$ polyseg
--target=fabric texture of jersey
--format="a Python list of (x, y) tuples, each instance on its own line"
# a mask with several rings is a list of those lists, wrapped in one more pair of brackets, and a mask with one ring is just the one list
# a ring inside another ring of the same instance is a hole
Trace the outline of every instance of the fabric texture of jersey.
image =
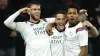
[(41, 22), (37, 24), (33, 24), (29, 22), (17, 23), (17, 24), (16, 28), (17, 26), (16, 30), (18, 30), (20, 32), (24, 39), (27, 45), (26, 46), (26, 56), (51, 56), (50, 46), (49, 39), (49, 38), (45, 30), (45, 29), (47, 25), (47, 23), (42, 21), (39, 21)]
[[(81, 50), (81, 46), (87, 46), (88, 44), (88, 32), (83, 26), (81, 22), (80, 22), (75, 26), (70, 28), (66, 28), (65, 32), (65, 36), (66, 36), (64, 45), (65, 49), (65, 56), (79, 56), (79, 54)], [(67, 24), (66, 25), (67, 27)], [(68, 23), (68, 25), (69, 25), (69, 24)]]
[(54, 17), (52, 18), (45, 18), (45, 21), (49, 23), (54, 23), (55, 19)]
[(15, 18), (21, 13), (18, 11), (12, 15), (5, 20), (4, 23), (6, 26), (12, 29), (16, 29), (17, 31), (21, 33), (22, 36), (26, 43), (26, 47), (25, 56), (51, 56), (50, 45), (49, 39), (50, 40), (48, 35), (47, 34), (45, 30), (46, 30), (46, 27), (48, 23), (44, 22), (45, 21), (40, 20), (40, 22), (36, 24), (29, 22), (14, 22)]
[(53, 35), (50, 36), (50, 40), (51, 46), (52, 56), (64, 56), (64, 51), (65, 53), (64, 48), (64, 31), (62, 32), (58, 32), (60, 31), (56, 30), (55, 26), (52, 30), (53, 31)]

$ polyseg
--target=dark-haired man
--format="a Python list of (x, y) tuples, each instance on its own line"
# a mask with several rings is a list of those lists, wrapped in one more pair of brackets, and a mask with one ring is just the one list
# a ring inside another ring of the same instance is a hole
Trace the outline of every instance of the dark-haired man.
[[(95, 26), (93, 26), (90, 22), (86, 20), (87, 18), (86, 19), (87, 15), (87, 10), (82, 9), (82, 10), (79, 11), (80, 19), (79, 19), (83, 24), (83, 25), (87, 27), (88, 31), (89, 32), (88, 37), (93, 37), (91, 38), (96, 37), (99, 35), (99, 34)], [(46, 30), (49, 35), (52, 35), (52, 29), (50, 28), (52, 28), (51, 24), (49, 24)], [(53, 23), (55, 19), (56, 18), (46, 18), (45, 20), (50, 23)], [(84, 16), (83, 17), (83, 15), (84, 15)], [(66, 19), (67, 19), (67, 18), (66, 17)]]
[(79, 21), (79, 15), (80, 17), (79, 12), (79, 10), (77, 6), (75, 5), (70, 5), (67, 9), (67, 16), (68, 22), (66, 23), (69, 23), (65, 25), (67, 26), (65, 32), (66, 38), (65, 36), (66, 40), (65, 38), (65, 44), (64, 42), (65, 46), (64, 45), (65, 48), (65, 56), (86, 56), (87, 54), (88, 38), (88, 33), (87, 29), (83, 26), (82, 22)]
[[(41, 20), (40, 19), (41, 8), (39, 7), (41, 7), (40, 3), (33, 1), (31, 2), (30, 2), (26, 8), (19, 9), (18, 11), (9, 17), (8, 16), (7, 20), (4, 21), (4, 24), (8, 27), (12, 29), (15, 29), (16, 30), (21, 34), (27, 45), (26, 44), (26, 49), (25, 56), (51, 56), (50, 45), (49, 41), (49, 37), (46, 32), (45, 30), (46, 30), (47, 23)], [(26, 22), (14, 22), (15, 18), (21, 13), (24, 13), (22, 12), (27, 13), (30, 15), (30, 20)]]
[(53, 29), (53, 33), (50, 37), (51, 49), (52, 56), (65, 56), (64, 46), (64, 42), (65, 34), (64, 36), (65, 28), (66, 20), (66, 16), (65, 12), (61, 11), (57, 12), (55, 16), (54, 27), (51, 29)]

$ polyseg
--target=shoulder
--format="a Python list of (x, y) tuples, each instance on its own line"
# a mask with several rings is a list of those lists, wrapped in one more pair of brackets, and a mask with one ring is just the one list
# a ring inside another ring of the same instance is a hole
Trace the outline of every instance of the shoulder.
[(24, 22), (14, 22), (18, 25), (25, 25), (29, 22), (26, 21)]
[(86, 27), (80, 27), (76, 29), (76, 33), (80, 32), (81, 31), (85, 31), (83, 30), (88, 31)]
[(51, 23), (55, 21), (55, 18), (53, 17), (51, 18), (45, 18), (45, 19), (46, 22), (50, 22)]

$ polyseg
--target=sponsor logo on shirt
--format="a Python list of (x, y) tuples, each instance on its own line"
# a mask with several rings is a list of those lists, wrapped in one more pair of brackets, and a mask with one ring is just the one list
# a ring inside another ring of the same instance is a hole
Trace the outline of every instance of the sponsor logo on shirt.
[(35, 34), (37, 35), (46, 34), (45, 27), (36, 27), (38, 28), (33, 28)]
[(61, 38), (64, 36), (52, 36), (51, 43), (62, 43), (63, 39)]

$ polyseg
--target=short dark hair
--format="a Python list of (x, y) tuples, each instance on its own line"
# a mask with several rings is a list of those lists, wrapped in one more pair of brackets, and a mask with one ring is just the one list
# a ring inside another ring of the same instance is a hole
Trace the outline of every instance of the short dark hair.
[(29, 7), (30, 9), (31, 5), (36, 4), (36, 5), (40, 5), (40, 3), (36, 1), (29, 1), (29, 3), (27, 5), (28, 9)]
[(59, 12), (58, 10), (55, 14), (55, 16), (58, 14), (65, 14), (66, 16), (66, 12), (61, 10)]
[(77, 9), (78, 15), (79, 13), (80, 8), (75, 4), (70, 4), (67, 8), (67, 14), (68, 12), (69, 7), (70, 8), (74, 8)]

